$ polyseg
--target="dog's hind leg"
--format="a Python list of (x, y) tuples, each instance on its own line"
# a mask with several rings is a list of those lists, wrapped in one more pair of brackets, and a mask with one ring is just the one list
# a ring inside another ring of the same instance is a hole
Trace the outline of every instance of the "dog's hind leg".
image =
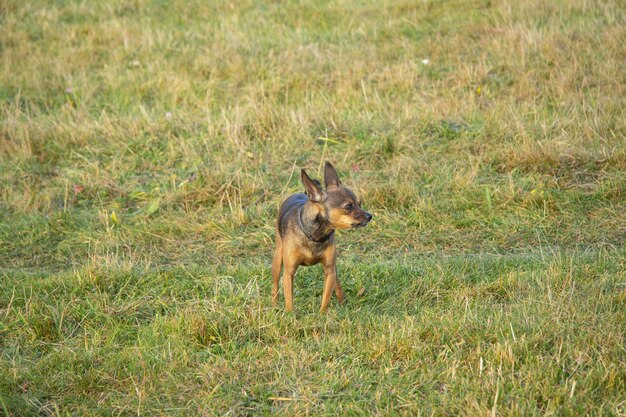
[(279, 286), (280, 276), (281, 271), (283, 262), (283, 250), (282, 239), (277, 229), (276, 232), (276, 246), (273, 258), (272, 265), (272, 278), (273, 282), (272, 295), (272, 304), (275, 305), (278, 299)]
[(288, 258), (283, 261), (285, 266), (283, 274), (283, 287), (285, 299), (285, 309), (287, 312), (291, 312), (293, 308), (293, 282), (295, 273), (297, 269), (298, 265), (290, 259)]

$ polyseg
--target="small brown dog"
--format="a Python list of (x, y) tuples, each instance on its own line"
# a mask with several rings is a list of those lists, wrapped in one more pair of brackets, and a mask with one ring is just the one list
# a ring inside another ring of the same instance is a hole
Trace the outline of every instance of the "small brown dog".
[(279, 282), (281, 269), (284, 264), (283, 284), (285, 297), (285, 309), (291, 312), (293, 305), (293, 279), (298, 266), (303, 265), (309, 266), (322, 262), (325, 279), (320, 312), (324, 312), (328, 307), (333, 288), (340, 303), (344, 302), (344, 293), (337, 278), (336, 265), (336, 247), (334, 239), (334, 230), (339, 229), (365, 227), (372, 218), (372, 215), (361, 209), (354, 193), (341, 185), (336, 171), (330, 163), (326, 161), (324, 175), (326, 191), (322, 190), (321, 184), (316, 180), (312, 180), (302, 168), (301, 179), (306, 192), (292, 195), (281, 205), (277, 219), (276, 238), (276, 247), (272, 264), (272, 275), (273, 281), (272, 300), (274, 305), (278, 299)]

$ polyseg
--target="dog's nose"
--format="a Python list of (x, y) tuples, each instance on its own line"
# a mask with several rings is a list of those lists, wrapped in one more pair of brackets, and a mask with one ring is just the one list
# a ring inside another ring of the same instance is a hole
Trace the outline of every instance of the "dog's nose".
[(373, 216), (369, 213), (367, 213), (366, 216), (366, 218), (368, 222), (371, 221)]

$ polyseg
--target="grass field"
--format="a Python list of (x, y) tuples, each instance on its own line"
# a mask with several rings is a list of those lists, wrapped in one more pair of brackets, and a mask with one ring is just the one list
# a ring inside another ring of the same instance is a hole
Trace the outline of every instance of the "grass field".
[[(325, 1), (4, 1), (0, 3), (0, 416), (17, 416), (409, 415), (434, 416), (626, 416), (626, 8), (621, 1), (577, 0), (510, 2), (496, 0), (375, 2), (355, 0)], [(298, 270), (293, 315), (270, 304), (270, 264), (277, 207), (288, 194), (301, 191), (299, 168), (319, 177), (323, 162), (330, 159), (376, 220), (365, 229), (339, 233), (339, 276), (349, 299), (343, 307), (333, 300), (328, 314), (319, 315), (323, 275), (319, 267)]]

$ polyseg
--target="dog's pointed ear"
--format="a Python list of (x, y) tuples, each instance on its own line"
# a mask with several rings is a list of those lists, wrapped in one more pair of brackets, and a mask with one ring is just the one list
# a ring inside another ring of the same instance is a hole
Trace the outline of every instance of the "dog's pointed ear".
[(335, 169), (330, 162), (325, 162), (324, 177), (325, 186), (327, 189), (332, 187), (336, 187), (341, 185), (338, 175)]
[(323, 191), (320, 183), (316, 180), (312, 180), (305, 171), (303, 168), (301, 171), (301, 180), (305, 188), (305, 191), (310, 201), (319, 203), (324, 201), (326, 196), (325, 192)]

